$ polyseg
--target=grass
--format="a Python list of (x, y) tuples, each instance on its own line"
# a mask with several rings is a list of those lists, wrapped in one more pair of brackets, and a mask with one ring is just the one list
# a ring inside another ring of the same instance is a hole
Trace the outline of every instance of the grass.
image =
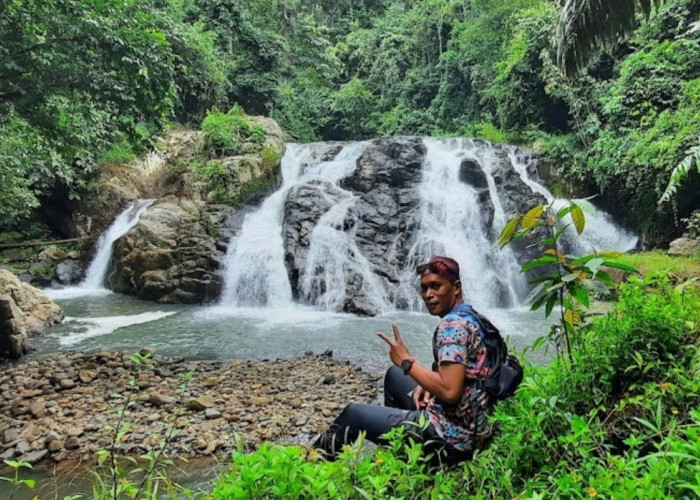
[(693, 278), (700, 278), (700, 254), (686, 257), (676, 257), (667, 255), (664, 250), (655, 250), (623, 255), (618, 259), (625, 264), (630, 265), (637, 269), (644, 277), (651, 273), (662, 272), (666, 274), (675, 281), (681, 282)]

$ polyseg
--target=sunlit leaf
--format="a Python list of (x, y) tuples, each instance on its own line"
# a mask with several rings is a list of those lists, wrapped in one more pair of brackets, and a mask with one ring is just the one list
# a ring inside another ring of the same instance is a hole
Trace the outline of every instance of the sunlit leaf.
[(581, 320), (581, 316), (579, 312), (572, 308), (565, 310), (564, 319), (569, 325), (574, 326), (580, 324)]
[(508, 243), (511, 239), (514, 233), (520, 220), (521, 216), (516, 216), (509, 221), (506, 225), (501, 232), (497, 243), (499, 247), (502, 247)]
[(522, 220), (522, 226), (525, 228), (532, 228), (538, 223), (541, 216), (544, 211), (544, 206), (538, 205), (529, 210), (525, 215)]
[(570, 211), (571, 210), (571, 206), (568, 206), (564, 207), (557, 212), (556, 217), (557, 220), (560, 220), (567, 215)]
[(589, 269), (593, 274), (597, 273), (600, 266), (604, 263), (604, 259), (598, 257), (590, 260), (585, 264), (585, 267)]
[(571, 217), (575, 228), (578, 234), (580, 235), (584, 229), (585, 225), (585, 216), (583, 212), (579, 206), (572, 203), (571, 208)]
[(551, 249), (547, 249), (544, 253), (546, 255), (550, 255), (556, 257), (559, 261), (563, 263), (567, 261), (566, 260), (563, 254), (556, 249), (554, 248), (549, 248)]

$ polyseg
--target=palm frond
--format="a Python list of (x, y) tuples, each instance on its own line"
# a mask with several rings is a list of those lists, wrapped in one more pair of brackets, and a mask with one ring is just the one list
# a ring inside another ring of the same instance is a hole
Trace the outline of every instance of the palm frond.
[(669, 182), (663, 194), (659, 200), (657, 205), (661, 205), (670, 200), (671, 196), (676, 193), (678, 186), (682, 183), (683, 179), (687, 176), (694, 165), (698, 168), (698, 172), (700, 172), (700, 137), (698, 137), (698, 144), (690, 148), (686, 152), (686, 156), (674, 169), (671, 174)]
[(635, 15), (638, 7), (647, 18), (653, 9), (657, 10), (666, 0), (567, 0), (562, 10), (557, 28), (556, 41), (557, 63), (565, 74), (570, 75), (574, 73), (584, 66), (594, 51), (606, 43), (619, 38), (633, 31), (637, 25)]

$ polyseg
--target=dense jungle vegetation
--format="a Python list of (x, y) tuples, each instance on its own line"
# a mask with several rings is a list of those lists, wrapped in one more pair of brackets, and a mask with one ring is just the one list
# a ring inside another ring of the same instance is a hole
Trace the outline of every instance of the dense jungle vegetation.
[(547, 0), (345, 0), (304, 2), (297, 0), (7, 0), (0, 7), (0, 225), (10, 228), (58, 203), (69, 207), (71, 201), (87, 195), (99, 164), (123, 160), (143, 151), (164, 127), (180, 124), (198, 128), (209, 110), (225, 111), (238, 104), (248, 113), (275, 117), (293, 141), (348, 140), (398, 134), (477, 136), (493, 141), (530, 145), (543, 154), (561, 176), (560, 191), (570, 195), (604, 194), (599, 200), (625, 224), (644, 234), (645, 244), (662, 245), (683, 231), (681, 220), (697, 207), (699, 176), (693, 167), (670, 202), (656, 207), (676, 164), (700, 159), (700, 0), (667, 1), (647, 19), (640, 14), (628, 37), (600, 46), (576, 74), (566, 78), (556, 65), (553, 46), (562, 2)]

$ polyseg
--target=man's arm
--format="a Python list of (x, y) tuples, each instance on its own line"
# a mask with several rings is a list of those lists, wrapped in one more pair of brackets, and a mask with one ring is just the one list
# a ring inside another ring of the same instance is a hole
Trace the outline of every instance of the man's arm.
[(430, 393), (439, 400), (449, 404), (454, 404), (460, 401), (463, 392), (466, 367), (459, 363), (444, 362), (438, 367), (438, 372), (434, 372), (417, 362), (415, 362), (408, 373), (422, 388)]
[[(460, 363), (446, 362), (441, 363), (437, 373), (421, 365), (416, 360), (408, 373), (423, 389), (429, 392), (438, 399), (449, 404), (455, 404), (460, 400), (463, 390), (466, 367)], [(381, 332), (377, 335), (390, 345), (390, 357), (395, 366), (400, 366), (402, 361), (412, 357), (408, 349), (402, 341), (397, 325), (393, 323), (394, 339), (391, 339)]]

